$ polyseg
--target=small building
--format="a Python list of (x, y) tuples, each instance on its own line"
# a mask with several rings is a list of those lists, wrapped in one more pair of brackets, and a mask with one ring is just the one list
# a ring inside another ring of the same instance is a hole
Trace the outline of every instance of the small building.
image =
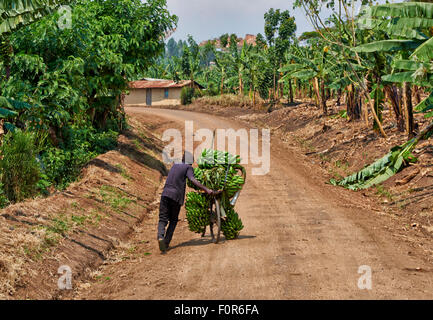
[[(181, 104), (181, 91), (183, 87), (191, 86), (191, 80), (182, 80), (177, 83), (171, 80), (151, 79), (146, 78), (146, 79), (135, 81), (129, 83), (129, 94), (125, 96), (125, 106), (160, 106), (177, 105)], [(194, 88), (202, 89), (203, 87), (194, 81)]]

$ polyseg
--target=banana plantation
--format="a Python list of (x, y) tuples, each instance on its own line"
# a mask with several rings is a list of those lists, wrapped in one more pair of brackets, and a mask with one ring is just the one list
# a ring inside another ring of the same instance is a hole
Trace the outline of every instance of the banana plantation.
[[(281, 103), (292, 104), (296, 101), (310, 100), (327, 117), (329, 103), (346, 104), (345, 116), (351, 123), (362, 122), (380, 137), (387, 138), (382, 112), (386, 106), (391, 109), (399, 131), (407, 135), (408, 143), (396, 147), (383, 159), (379, 160), (364, 170), (342, 181), (333, 183), (356, 189), (370, 186), (382, 182), (397, 172), (406, 164), (417, 160), (411, 153), (418, 141), (430, 137), (432, 125), (421, 129), (414, 119), (414, 113), (422, 113), (426, 118), (433, 117), (433, 94), (431, 76), (433, 21), (433, 4), (422, 2), (406, 2), (390, 4), (379, 4), (372, 1), (357, 2), (353, 1), (306, 1), (298, 0), (293, 7), (302, 9), (314, 29), (297, 37), (295, 33), (297, 28), (295, 19), (288, 10), (284, 11), (271, 9), (264, 15), (264, 35), (258, 33), (255, 44), (248, 44), (244, 41), (239, 42), (236, 34), (224, 34), (199, 46), (190, 35), (187, 41), (169, 41), (164, 56), (158, 58), (147, 74), (151, 77), (177, 80), (184, 79), (196, 80), (208, 89), (195, 93), (196, 98), (205, 95), (212, 96), (228, 94), (240, 96), (241, 104), (247, 98), (252, 106), (256, 106), (258, 98), (263, 104), (272, 106)], [(326, 7), (334, 12), (325, 20), (320, 17), (321, 8)]]

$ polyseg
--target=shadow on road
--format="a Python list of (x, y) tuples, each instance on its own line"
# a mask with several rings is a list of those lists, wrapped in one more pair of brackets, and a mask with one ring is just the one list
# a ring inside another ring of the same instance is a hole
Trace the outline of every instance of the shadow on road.
[[(169, 248), (172, 249), (183, 247), (199, 246), (213, 244), (212, 240), (210, 236), (205, 236), (205, 237), (198, 239), (193, 239), (173, 246)], [(256, 238), (256, 236), (250, 235), (240, 235), (237, 239), (233, 240), (227, 240), (230, 241), (234, 241), (239, 240)], [(222, 238), (220, 243), (223, 243), (227, 241), (223, 238)]]

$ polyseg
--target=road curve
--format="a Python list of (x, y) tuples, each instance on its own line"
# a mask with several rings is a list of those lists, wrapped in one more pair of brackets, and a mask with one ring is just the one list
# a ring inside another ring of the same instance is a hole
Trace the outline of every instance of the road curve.
[[(380, 217), (376, 213), (345, 205), (333, 188), (313, 178), (314, 174), (291, 152), (273, 137), (271, 148), (271, 170), (266, 176), (251, 176), (251, 165), (247, 165), (248, 173), (247, 182), (236, 206), (245, 226), (240, 239), (215, 245), (188, 231), (183, 208), (180, 222), (174, 236), (172, 249), (165, 255), (153, 254), (152, 262), (125, 269), (130, 276), (113, 280), (121, 282), (112, 293), (104, 298), (131, 299), (433, 299), (433, 283), (431, 273), (412, 272), (418, 267), (428, 271), (430, 267), (421, 257), (407, 255), (408, 247), (374, 227)], [(164, 118), (183, 124), (185, 120), (192, 120), (195, 128), (242, 128), (244, 124), (228, 119), (206, 114), (175, 110), (128, 108), (127, 112), (131, 118), (138, 113)], [(371, 267), (371, 290), (361, 290), (358, 285), (360, 277), (367, 274), (358, 272), (361, 266)], [(149, 225), (147, 229), (153, 242), (155, 225)], [(151, 222), (156, 223), (157, 216)]]

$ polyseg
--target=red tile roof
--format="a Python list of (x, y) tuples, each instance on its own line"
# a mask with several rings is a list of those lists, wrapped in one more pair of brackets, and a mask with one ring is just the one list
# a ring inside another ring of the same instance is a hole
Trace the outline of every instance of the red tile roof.
[(177, 83), (171, 80), (161, 80), (157, 79), (159, 80), (144, 80), (134, 81), (129, 83), (130, 88), (138, 89), (151, 88), (181, 88), (191, 84), (191, 80), (181, 80), (181, 81)]

